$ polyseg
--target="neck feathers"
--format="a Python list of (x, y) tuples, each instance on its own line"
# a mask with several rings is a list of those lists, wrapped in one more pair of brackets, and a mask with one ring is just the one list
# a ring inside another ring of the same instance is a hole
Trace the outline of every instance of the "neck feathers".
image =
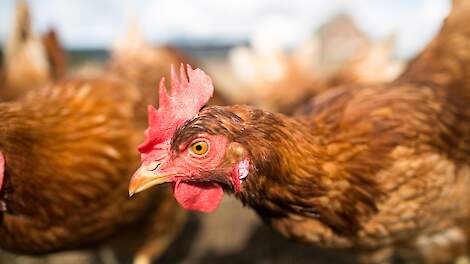
[[(252, 166), (250, 173), (243, 183), (240, 192), (235, 195), (244, 203), (252, 207), (264, 218), (268, 219), (293, 215), (316, 219), (340, 234), (348, 234), (355, 233), (360, 228), (361, 218), (366, 217), (376, 211), (376, 200), (381, 194), (372, 177), (375, 169), (369, 164), (361, 164), (360, 158), (364, 160), (360, 153), (363, 148), (339, 141), (333, 124), (316, 124), (315, 119), (294, 118), (245, 107), (225, 107), (229, 111), (234, 113), (242, 119), (243, 129), (242, 135), (237, 135), (234, 140), (240, 143), (247, 148), (251, 158)], [(364, 166), (349, 167), (347, 160), (358, 159), (353, 164), (360, 164)]]

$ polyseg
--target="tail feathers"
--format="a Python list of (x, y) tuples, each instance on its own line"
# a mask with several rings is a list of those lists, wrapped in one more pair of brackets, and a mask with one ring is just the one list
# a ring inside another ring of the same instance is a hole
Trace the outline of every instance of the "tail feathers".
[(68, 59), (67, 54), (59, 39), (57, 32), (51, 27), (41, 38), (42, 45), (43, 45), (47, 56), (49, 67), (50, 65), (50, 72), (52, 78), (57, 80), (61, 78), (65, 75), (67, 71), (67, 67)]

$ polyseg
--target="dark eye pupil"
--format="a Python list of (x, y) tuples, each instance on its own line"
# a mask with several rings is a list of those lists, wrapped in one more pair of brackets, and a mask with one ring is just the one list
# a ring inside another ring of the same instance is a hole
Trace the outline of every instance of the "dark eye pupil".
[(202, 150), (202, 146), (200, 145), (198, 145), (195, 147), (197, 151), (201, 151)]

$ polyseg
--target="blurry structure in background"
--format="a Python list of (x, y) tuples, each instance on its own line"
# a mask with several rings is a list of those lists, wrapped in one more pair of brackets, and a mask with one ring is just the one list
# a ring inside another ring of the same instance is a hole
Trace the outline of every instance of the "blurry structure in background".
[(334, 17), (318, 29), (317, 33), (312, 36), (313, 39), (318, 40), (318, 55), (317, 53), (318, 67), (316, 70), (321, 72), (322, 75), (332, 75), (339, 67), (343, 66), (345, 62), (349, 60), (361, 49), (369, 45), (371, 41), (363, 32), (358, 29), (351, 17), (345, 14), (341, 14)]
[[(387, 82), (396, 78), (404, 69), (405, 62), (392, 57), (395, 46), (395, 40), (394, 35), (382, 40), (372, 40), (364, 33), (358, 29), (351, 17), (343, 14), (337, 16), (318, 30), (317, 37), (319, 40), (318, 60), (315, 71), (320, 73), (323, 80), (327, 80), (327, 87), (345, 84), (349, 84), (362, 83), (360, 84)], [(308, 56), (298, 56), (304, 59)]]
[(393, 58), (394, 39), (393, 35), (389, 38), (381, 41), (377, 41), (360, 48), (355, 55), (345, 61), (329, 79), (328, 86), (334, 86), (348, 84), (366, 84), (386, 82), (394, 80), (397, 77), (404, 71), (406, 65), (405, 61)]

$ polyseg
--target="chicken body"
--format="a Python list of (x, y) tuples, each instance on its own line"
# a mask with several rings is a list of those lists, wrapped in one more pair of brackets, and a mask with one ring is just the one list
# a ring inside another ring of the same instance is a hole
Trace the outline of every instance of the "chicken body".
[[(110, 246), (119, 257), (133, 256), (136, 263), (148, 263), (163, 254), (185, 223), (186, 215), (171, 198), (167, 187), (134, 199), (128, 199), (127, 187), (129, 176), (139, 164), (139, 158), (135, 150), (142, 137), (140, 130), (145, 120), (145, 102), (153, 102), (148, 91), (153, 90), (157, 82), (147, 76), (150, 71), (154, 74), (160, 72), (162, 64), (176, 62), (177, 55), (169, 49), (154, 50), (134, 39), (127, 39), (128, 44), (139, 47), (121, 49), (118, 57), (116, 53), (106, 70), (101, 70), (97, 75), (85, 74), (79, 75), (67, 72), (67, 60), (54, 31), (49, 31), (41, 41), (32, 35), (28, 6), (22, 1), (18, 6), (15, 28), (6, 49), (6, 84), (0, 88), (0, 101), (10, 100), (12, 102), (0, 104), (0, 152), (5, 159), (5, 173), (0, 173), (0, 248), (19, 254), (40, 254), (93, 246)], [(70, 80), (56, 82), (68, 74)]]
[(253, 175), (248, 175), (236, 196), (244, 203), (254, 208), (269, 225), (287, 237), (325, 247), (352, 249), (356, 251), (366, 251), (394, 247), (405, 250), (415, 246), (421, 250), (430, 251), (435, 249), (417, 247), (420, 242), (432, 247), (432, 238), (450, 232), (444, 243), (464, 243), (468, 232), (470, 177), (468, 149), (470, 116), (468, 112), (463, 115), (450, 105), (446, 95), (439, 88), (410, 83), (339, 91), (334, 96), (316, 101), (308, 117), (289, 118), (268, 113), (236, 108), (228, 110), (248, 121), (242, 128), (246, 131), (253, 130), (253, 138), (241, 145), (252, 145), (249, 156), (253, 157)]
[[(366, 87), (350, 87), (329, 92), (318, 97), (296, 119), (254, 110), (242, 111), (235, 109), (234, 113), (251, 123), (254, 138), (245, 144), (254, 146), (250, 148), (257, 173), (248, 176), (237, 196), (246, 204), (254, 208), (267, 223), (287, 237), (327, 247), (340, 247), (366, 251), (379, 249), (387, 252), (365, 259), (369, 262), (381, 262), (390, 256), (393, 246), (406, 257), (421, 258), (424, 262), (443, 263), (459, 254), (463, 254), (470, 231), (470, 109), (469, 50), (464, 13), (470, 11), (467, 3), (463, 10), (454, 10), (440, 34), (410, 66), (406, 73), (392, 84)], [(277, 142), (273, 149), (272, 142)]]
[[(470, 177), (469, 157), (470, 127), (470, 114), (463, 103), (452, 102), (445, 90), (435, 86), (416, 83), (396, 84), (340, 90), (317, 99), (307, 114), (292, 118), (243, 106), (223, 107), (207, 107), (172, 138), (173, 146), (183, 145), (200, 134), (223, 135), (231, 142), (241, 144), (243, 153), (250, 157), (251, 167), (248, 176), (241, 181), (240, 191), (234, 193), (243, 203), (255, 209), (265, 222), (288, 238), (328, 248), (351, 249), (360, 253), (385, 249), (389, 252), (379, 259), (379, 264), (389, 257), (393, 246), (405, 250), (415, 247), (425, 251), (435, 251), (432, 237), (444, 235), (445, 244), (464, 243), (468, 232)], [(226, 152), (223, 164), (233, 164), (228, 161), (232, 155)], [(219, 179), (219, 170), (210, 178)], [(420, 243), (427, 244), (424, 248), (418, 247)], [(230, 187), (229, 182), (221, 182)]]
[(426, 263), (447, 263), (456, 257), (467, 253), (470, 230), (470, 110), (470, 47), (468, 21), (470, 1), (454, 1), (455, 6), (440, 33), (399, 79), (389, 84), (349, 87), (329, 91), (319, 96), (294, 116), (271, 113), (246, 106), (207, 107), (175, 129), (170, 139), (156, 133), (154, 147), (151, 140), (141, 150), (144, 163), (133, 177), (130, 189), (133, 193), (163, 182), (173, 182), (176, 198), (184, 208), (202, 211), (212, 211), (220, 200), (219, 189), (234, 193), (244, 204), (253, 208), (265, 222), (286, 237), (326, 248), (352, 250), (361, 254), (361, 261), (369, 263), (385, 263), (396, 253), (404, 258)]
[[(0, 104), (0, 116), (2, 120), (0, 131), (0, 150), (5, 160), (2, 186), (0, 190), (1, 213), (0, 218), (0, 247), (11, 252), (26, 254), (40, 254), (68, 249), (76, 249), (95, 245), (102, 242), (109, 242), (112, 238), (125, 236), (125, 229), (135, 236), (133, 241), (138, 241), (134, 248), (127, 242), (127, 250), (147, 260), (162, 252), (178, 232), (185, 218), (172, 201), (167, 199), (169, 194), (166, 188), (129, 200), (127, 193), (128, 177), (138, 164), (139, 159), (134, 149), (140, 137), (135, 128), (134, 105), (138, 98), (135, 90), (122, 83), (98, 80), (69, 80), (32, 91), (21, 101)], [(163, 229), (156, 220), (173, 222), (172, 228)], [(159, 238), (166, 241), (159, 243)]]

